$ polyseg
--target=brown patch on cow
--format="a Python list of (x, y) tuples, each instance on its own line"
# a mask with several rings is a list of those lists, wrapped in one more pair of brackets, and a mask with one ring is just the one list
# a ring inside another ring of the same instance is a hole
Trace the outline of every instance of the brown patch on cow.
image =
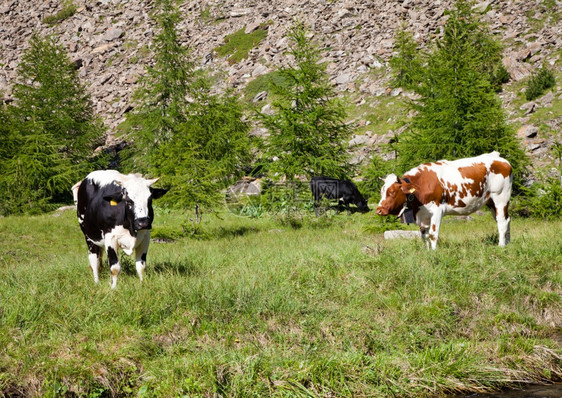
[(119, 270), (115, 268), (113, 268), (109, 271), (111, 271), (111, 273), (113, 276), (117, 276), (119, 274)]
[(500, 174), (504, 177), (507, 178), (512, 174), (512, 168), (509, 163), (502, 161), (497, 160), (493, 161), (490, 167), (490, 171), (495, 174)]
[(436, 231), (436, 226), (434, 223), (432, 226), (432, 230), (435, 231)]
[(459, 199), (455, 204), (455, 207), (457, 207), (461, 208), (466, 207), (466, 203)]
[(508, 213), (509, 201), (503, 209), (504, 213), (504, 217), (507, 221), (508, 215)]
[(436, 241), (436, 238), (434, 234), (429, 234), (429, 239), (432, 241)]
[(445, 190), (435, 171), (428, 168), (423, 168), (414, 176), (404, 176), (410, 179), (411, 184), (402, 187), (408, 191), (411, 187), (415, 188), (414, 194), (419, 201), (424, 205), (433, 202), (437, 204), (441, 202)]
[(466, 196), (466, 193), (470, 193), (473, 197), (481, 197), (483, 194), (483, 190), (485, 183), (487, 171), (486, 166), (482, 163), (476, 163), (471, 166), (465, 167), (460, 167), (459, 170), (460, 173), (463, 178), (473, 180), (473, 183), (468, 183), (462, 184), (463, 189), (463, 193), (462, 197)]

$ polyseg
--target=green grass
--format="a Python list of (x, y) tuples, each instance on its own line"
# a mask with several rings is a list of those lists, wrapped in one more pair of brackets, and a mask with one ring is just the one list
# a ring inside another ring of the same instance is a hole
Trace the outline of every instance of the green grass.
[[(139, 283), (132, 260), (122, 255), (123, 268), (116, 291), (110, 290), (107, 264), (101, 272), (99, 285), (95, 285), (88, 266), (86, 246), (73, 211), (36, 216), (0, 218), (0, 395), (16, 391), (25, 396), (214, 396), (433, 396), (437, 394), (498, 389), (513, 382), (550, 380), (562, 377), (561, 349), (554, 340), (560, 337), (562, 306), (562, 223), (519, 219), (512, 221), (512, 244), (506, 248), (495, 247), (495, 224), (488, 213), (469, 222), (446, 218), (436, 252), (427, 252), (420, 241), (383, 241), (381, 235), (369, 232), (377, 217), (374, 213), (336, 216), (318, 219), (306, 214), (300, 229), (282, 226), (275, 217), (251, 219), (224, 213), (217, 217), (206, 214), (202, 226), (210, 239), (204, 240), (181, 238), (169, 243), (151, 243), (145, 282)], [(188, 215), (156, 208), (155, 229), (179, 232)]]
[(360, 127), (355, 130), (354, 134), (363, 134), (367, 131), (371, 131), (377, 135), (381, 135), (385, 134), (390, 130), (397, 130), (400, 126), (401, 120), (405, 119), (407, 114), (407, 106), (404, 99), (400, 97), (380, 96), (360, 106), (349, 106), (349, 113), (353, 119), (362, 119), (370, 123)]
[(225, 37), (224, 44), (216, 48), (217, 54), (220, 56), (229, 56), (228, 60), (230, 64), (236, 63), (247, 57), (250, 50), (253, 48), (262, 40), (267, 36), (267, 24), (264, 24), (253, 32), (248, 34), (245, 33), (245, 27), (234, 33)]
[(274, 71), (257, 77), (246, 85), (243, 90), (244, 94), (244, 98), (247, 102), (251, 102), (256, 95), (262, 91), (266, 91), (270, 92), (270, 96), (272, 94), (271, 90), (273, 85), (287, 86), (287, 82), (286, 80), (279, 71)]
[(47, 25), (52, 26), (57, 24), (74, 15), (77, 10), (77, 6), (73, 4), (73, 0), (64, 0), (63, 3), (63, 8), (55, 14), (44, 17), (42, 22)]

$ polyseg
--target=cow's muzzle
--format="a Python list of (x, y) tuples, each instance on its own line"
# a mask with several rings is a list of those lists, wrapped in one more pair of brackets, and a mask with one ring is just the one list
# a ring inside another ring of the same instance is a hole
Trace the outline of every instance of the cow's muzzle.
[(138, 231), (139, 230), (147, 229), (151, 229), (151, 219), (147, 217), (143, 217), (145, 218), (140, 218), (135, 220), (134, 225), (134, 229)]
[(385, 211), (387, 210), (381, 207), (378, 207), (376, 211), (376, 214), (382, 216), (384, 216), (388, 215), (388, 211)]

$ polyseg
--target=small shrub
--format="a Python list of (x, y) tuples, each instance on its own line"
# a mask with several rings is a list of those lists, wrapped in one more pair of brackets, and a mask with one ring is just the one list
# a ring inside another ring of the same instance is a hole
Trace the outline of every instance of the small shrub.
[(545, 91), (555, 85), (555, 78), (553, 73), (548, 69), (543, 66), (530, 79), (527, 84), (527, 87), (525, 92), (525, 96), (528, 101), (533, 100), (537, 98), (542, 95)]
[(516, 207), (515, 211), (519, 214), (549, 220), (553, 220), (562, 217), (562, 186), (561, 181), (557, 178), (552, 177), (547, 179), (545, 183), (537, 183), (527, 190), (525, 197), (520, 200)]
[(63, 2), (63, 6), (62, 10), (52, 15), (47, 16), (43, 19), (43, 23), (47, 25), (52, 26), (56, 24), (61, 22), (66, 19), (69, 18), (75, 14), (77, 9), (76, 5), (73, 4), (72, 0), (68, 0)]

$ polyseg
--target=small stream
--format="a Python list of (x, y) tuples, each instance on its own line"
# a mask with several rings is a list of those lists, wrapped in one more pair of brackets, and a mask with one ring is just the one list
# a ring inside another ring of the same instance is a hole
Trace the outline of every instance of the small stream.
[(531, 385), (519, 390), (510, 390), (496, 393), (486, 394), (475, 394), (463, 395), (463, 398), (562, 398), (562, 383), (554, 383), (556, 384), (544, 385)]

